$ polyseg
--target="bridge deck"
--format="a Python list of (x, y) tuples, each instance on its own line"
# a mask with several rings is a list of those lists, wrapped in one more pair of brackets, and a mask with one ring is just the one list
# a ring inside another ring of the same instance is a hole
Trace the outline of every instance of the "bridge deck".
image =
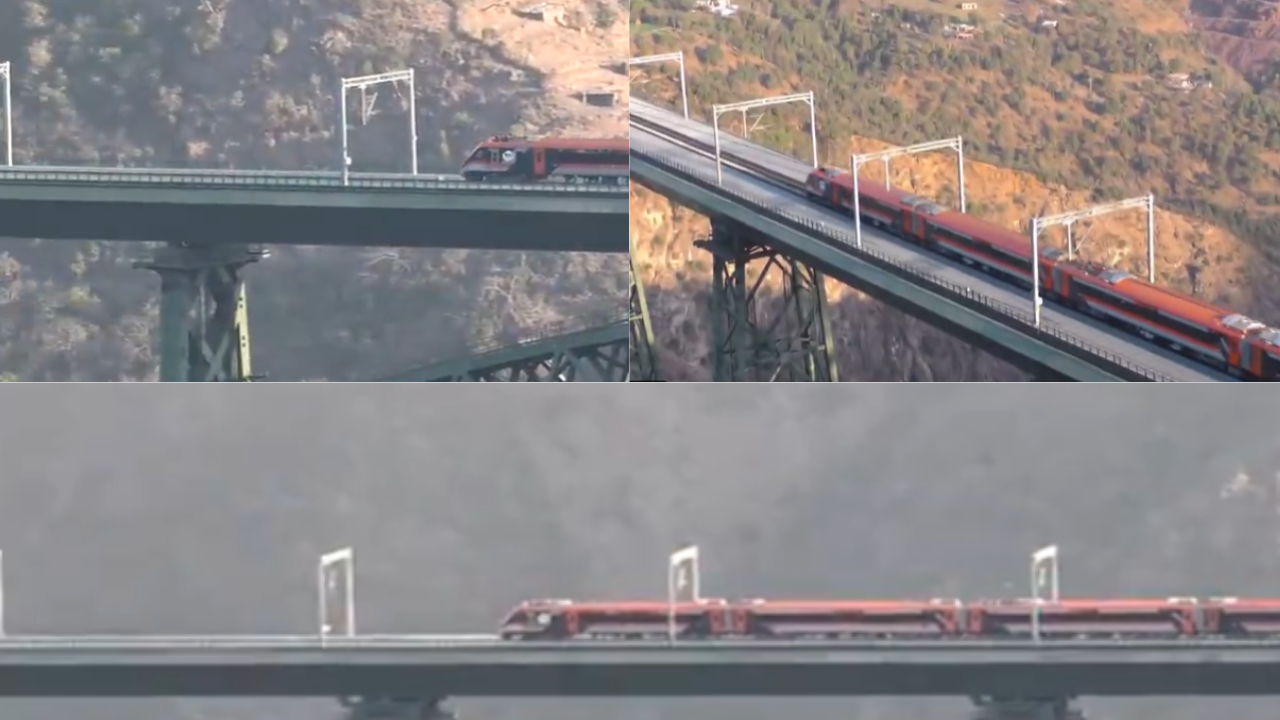
[(0, 696), (172, 696), (183, 695), (332, 696), (347, 695), (416, 696), (428, 692), (454, 696), (680, 696), (993, 695), (1011, 697), (1051, 697), (1069, 695), (1279, 695), (1280, 643), (1205, 642), (1157, 643), (1087, 642), (930, 642), (830, 643), (742, 642), (706, 643), (508, 643), (489, 636), (448, 635), (320, 640), (314, 637), (13, 639), (0, 642)]
[(237, 244), (436, 247), (479, 249), (626, 252), (628, 201), (626, 187), (472, 183), (433, 176), (353, 174), (347, 187), (335, 173), (307, 173), (77, 168), (0, 168), (0, 237), (181, 242), (204, 245)]

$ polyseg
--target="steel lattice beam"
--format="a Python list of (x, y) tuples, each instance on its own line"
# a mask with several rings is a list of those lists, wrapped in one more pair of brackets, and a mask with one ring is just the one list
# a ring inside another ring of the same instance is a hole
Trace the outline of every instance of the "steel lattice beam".
[(447, 705), (444, 698), (340, 698), (339, 703), (345, 710), (346, 720), (458, 720), (458, 713)]
[(642, 281), (635, 267), (635, 249), (632, 241), (629, 264), (629, 297), (629, 381), (659, 381), (660, 377), (655, 349), (655, 340)]
[(1073, 705), (1072, 700), (1068, 698), (1039, 699), (974, 697), (975, 711), (972, 716), (974, 720), (1085, 720), (1085, 714)]
[(252, 381), (247, 302), (242, 274), (245, 267), (266, 256), (262, 249), (244, 246), (189, 247), (171, 245), (158, 249), (150, 261), (139, 262), (134, 266), (158, 272), (161, 280), (160, 316), (160, 381), (165, 382)]
[(622, 382), (628, 379), (628, 322), (616, 321), (607, 325), (532, 340), (431, 364), (379, 380), (394, 382), (557, 382), (590, 381)]
[[(714, 358), (713, 379), (718, 382), (765, 381), (799, 381), (838, 382), (838, 374), (832, 344), (829, 314), (822, 276), (814, 270), (750, 239), (745, 229), (729, 221), (712, 220), (712, 238), (694, 243), (713, 255), (713, 284), (712, 295)], [(774, 313), (768, 313), (759, 301), (761, 288), (770, 272), (782, 273), (782, 306)], [(764, 260), (765, 266), (753, 282), (748, 280), (747, 267), (754, 260)]]

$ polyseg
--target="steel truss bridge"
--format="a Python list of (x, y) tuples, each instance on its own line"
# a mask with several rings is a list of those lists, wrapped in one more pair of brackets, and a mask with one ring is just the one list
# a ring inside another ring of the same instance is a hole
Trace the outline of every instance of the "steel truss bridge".
[[(394, 174), (299, 172), (52, 167), (0, 167), (0, 237), (82, 240), (165, 242), (150, 258), (135, 265), (160, 275), (161, 381), (253, 381), (244, 268), (266, 257), (266, 245), (380, 246), (569, 252), (624, 253), (628, 206), (626, 186), (547, 184), (489, 184), (465, 182), (460, 177)], [(405, 379), (436, 379), (437, 375), (498, 380), (531, 380), (548, 373), (530, 373), (531, 363), (550, 363), (553, 378), (576, 380), (581, 359), (598, 364), (605, 355), (600, 333), (617, 335), (616, 323), (584, 333), (580, 328), (559, 338), (543, 337), (539, 348), (521, 342), (504, 354), (492, 348), (473, 360), (461, 359), (424, 375), (407, 372)], [(604, 380), (625, 380), (625, 371), (597, 373)], [(555, 362), (543, 358), (547, 347), (558, 343)]]
[[(838, 381), (829, 310), (822, 280), (827, 275), (1020, 367), (1039, 380), (1110, 381), (1232, 381), (1230, 377), (1060, 306), (1045, 304), (1036, 318), (1030, 292), (1004, 285), (988, 275), (907, 244), (867, 225), (858, 228), (848, 217), (814, 205), (796, 194), (813, 165), (693, 120), (683, 116), (632, 97), (629, 108), (631, 179), (711, 218), (712, 235), (695, 245), (712, 256), (713, 377), (717, 381)], [(813, 105), (811, 93), (712, 107), (716, 124), (723, 113), (804, 100)], [(653, 336), (641, 286), (632, 281), (632, 306), (640, 338)], [(884, 159), (951, 144), (940, 142), (853, 158), (855, 164)], [(782, 291), (779, 298), (770, 298), (763, 282), (768, 274), (780, 276)], [(1089, 213), (1036, 220), (1038, 225), (1075, 223)], [(646, 367), (637, 356), (633, 370), (638, 379)], [(683, 61), (678, 53), (656, 59)]]
[(622, 319), (587, 329), (565, 329), (561, 328), (510, 344), (493, 343), (475, 348), (467, 355), (439, 361), (376, 380), (383, 382), (495, 382), (513, 381), (564, 382), (581, 380), (617, 382), (629, 380), (628, 338), (628, 323)]

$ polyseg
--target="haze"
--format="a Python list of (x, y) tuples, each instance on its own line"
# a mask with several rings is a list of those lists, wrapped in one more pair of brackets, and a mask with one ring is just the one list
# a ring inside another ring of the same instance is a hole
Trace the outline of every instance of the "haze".
[[(691, 387), (627, 391), (565, 385), (552, 389), (447, 386), (274, 385), (157, 387), (105, 385), (6, 386), (0, 425), (6, 469), (0, 481), (0, 546), (5, 550), (9, 632), (289, 633), (314, 631), (313, 570), (317, 554), (349, 543), (356, 548), (361, 630), (372, 632), (487, 632), (505, 609), (527, 596), (656, 597), (663, 593), (663, 554), (685, 540), (702, 545), (708, 594), (764, 596), (989, 596), (1022, 594), (1028, 552), (1050, 541), (1062, 545), (1065, 594), (1277, 594), (1280, 529), (1275, 480), (1280, 467), (1279, 409), (1257, 388), (965, 385)], [(945, 720), (967, 718), (967, 704), (956, 701), (875, 700), (854, 702), (462, 701), (466, 720), (770, 720), (774, 719)], [(337, 710), (325, 702), (31, 702), (0, 704), (7, 720), (116, 720), (337, 718)], [(1093, 718), (1267, 718), (1265, 702), (1084, 702)]]

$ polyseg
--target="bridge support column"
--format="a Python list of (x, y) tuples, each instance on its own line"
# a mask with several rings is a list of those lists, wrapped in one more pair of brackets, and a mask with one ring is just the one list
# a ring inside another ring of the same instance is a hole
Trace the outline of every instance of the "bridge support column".
[(158, 249), (151, 260), (135, 263), (136, 267), (155, 271), (161, 278), (160, 317), (160, 381), (165, 382), (219, 382), (252, 380), (247, 306), (242, 272), (246, 266), (264, 257), (264, 250), (244, 246), (183, 246), (175, 244)]
[(339, 704), (346, 709), (346, 720), (458, 720), (458, 713), (445, 705), (445, 698), (339, 698)]
[(1085, 720), (1085, 713), (1072, 706), (1072, 698), (1030, 699), (1021, 699), (978, 697), (972, 699), (976, 708), (972, 720)]
[(629, 362), (628, 381), (660, 381), (655, 346), (655, 340), (643, 287), (642, 281), (635, 268), (635, 250), (633, 237), (630, 244), (629, 263), (630, 286), (629, 337)]
[[(713, 256), (712, 314), (714, 366), (713, 379), (718, 382), (773, 381), (838, 382), (838, 374), (833, 349), (828, 306), (822, 276), (816, 271), (753, 240), (749, 229), (729, 221), (713, 219), (711, 238), (694, 243)], [(771, 272), (782, 275), (781, 303), (761, 303), (761, 293)], [(748, 279), (747, 266), (758, 259), (765, 263), (753, 281)]]

